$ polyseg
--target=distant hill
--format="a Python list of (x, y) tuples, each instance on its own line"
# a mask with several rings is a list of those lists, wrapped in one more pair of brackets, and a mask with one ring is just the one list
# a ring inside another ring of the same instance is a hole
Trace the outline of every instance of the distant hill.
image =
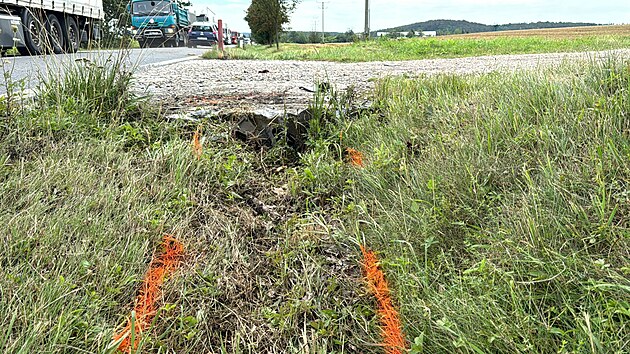
[(520, 23), (496, 25), (488, 25), (461, 20), (433, 20), (422, 22), (386, 29), (379, 30), (371, 33), (382, 32), (408, 32), (412, 30), (416, 32), (421, 31), (436, 31), (438, 35), (485, 32), (513, 30), (537, 29), (550, 28), (576, 27), (583, 26), (594, 26), (599, 25), (594, 23), (553, 22)]

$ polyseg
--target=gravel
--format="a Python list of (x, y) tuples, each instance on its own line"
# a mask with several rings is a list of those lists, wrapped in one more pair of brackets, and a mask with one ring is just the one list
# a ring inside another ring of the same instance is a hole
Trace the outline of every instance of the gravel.
[(496, 71), (532, 70), (543, 66), (556, 65), (566, 61), (589, 60), (607, 58), (611, 55), (622, 58), (630, 58), (630, 49), (600, 52), (537, 54), (489, 56), (449, 59), (438, 59), (390, 62), (343, 63), (302, 61), (203, 60), (196, 59), (163, 66), (148, 67), (137, 73), (135, 90), (142, 93), (150, 93), (154, 98), (174, 107), (193, 107), (208, 106), (218, 108), (228, 107), (248, 110), (267, 107), (297, 109), (305, 107), (314, 95), (308, 91), (314, 89), (317, 82), (329, 82), (339, 91), (353, 85), (359, 92), (369, 90), (374, 84), (374, 79), (389, 76), (448, 73), (461, 74), (478, 74)]

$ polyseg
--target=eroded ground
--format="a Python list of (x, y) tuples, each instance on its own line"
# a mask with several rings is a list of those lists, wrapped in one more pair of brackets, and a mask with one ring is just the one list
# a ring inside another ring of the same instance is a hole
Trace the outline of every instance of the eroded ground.
[(252, 110), (260, 108), (266, 108), (294, 110), (305, 108), (311, 100), (317, 84), (323, 82), (329, 83), (337, 90), (344, 90), (351, 86), (361, 93), (373, 88), (376, 79), (391, 76), (411, 76), (443, 74), (476, 74), (498, 71), (507, 72), (559, 64), (589, 58), (606, 58), (611, 54), (617, 57), (630, 57), (630, 49), (601, 52), (512, 55), (388, 62), (344, 63), (297, 61), (206, 60), (199, 59), (163, 66), (149, 67), (136, 74), (136, 91), (150, 94), (169, 107), (178, 108), (205, 107), (214, 110), (234, 109), (241, 110)]

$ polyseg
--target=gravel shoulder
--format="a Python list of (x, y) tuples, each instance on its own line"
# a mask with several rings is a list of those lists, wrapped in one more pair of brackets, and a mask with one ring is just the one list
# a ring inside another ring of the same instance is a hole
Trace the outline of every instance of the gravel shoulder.
[(150, 94), (157, 100), (173, 108), (208, 107), (216, 109), (229, 109), (250, 110), (263, 108), (284, 109), (292, 110), (306, 107), (312, 97), (312, 92), (306, 91), (314, 89), (317, 82), (328, 82), (339, 91), (353, 85), (357, 91), (364, 92), (373, 87), (375, 79), (390, 76), (449, 73), (458, 74), (477, 74), (499, 71), (505, 72), (536, 69), (542, 66), (550, 66), (582, 60), (601, 60), (611, 57), (630, 58), (630, 49), (614, 50), (615, 51), (489, 56), (449, 59), (439, 59), (387, 62), (343, 63), (328, 62), (292, 61), (209, 60), (198, 59), (162, 66), (149, 67), (137, 73), (134, 90), (139, 93)]

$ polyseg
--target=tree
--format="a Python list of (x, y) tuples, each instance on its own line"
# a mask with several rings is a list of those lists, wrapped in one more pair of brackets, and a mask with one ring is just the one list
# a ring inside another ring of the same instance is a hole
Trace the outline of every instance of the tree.
[(309, 42), (308, 41), (307, 35), (303, 32), (289, 31), (291, 32), (286, 32), (280, 37), (282, 42), (291, 43), (305, 44)]
[(354, 31), (350, 29), (343, 34), (339, 36), (340, 38), (339, 42), (355, 42), (358, 40), (357, 35), (353, 32)]
[(406, 37), (409, 38), (415, 38), (416, 36), (416, 34), (414, 30), (412, 28), (408, 33)]
[(130, 20), (129, 14), (126, 8), (129, 2), (128, 0), (103, 0), (104, 15), (104, 22), (106, 25), (106, 29), (103, 34), (103, 40), (106, 42), (110, 42), (105, 45), (113, 45), (120, 35), (129, 24)]
[(313, 31), (309, 33), (308, 38), (308, 43), (320, 43), (321, 41), (321, 35), (318, 33), (314, 31)]
[(279, 35), (283, 30), (283, 25), (289, 22), (289, 15), (295, 8), (299, 0), (252, 0), (251, 4), (247, 10), (245, 18), (252, 32), (252, 36), (256, 42), (272, 45), (275, 42), (277, 49), (279, 49)]

